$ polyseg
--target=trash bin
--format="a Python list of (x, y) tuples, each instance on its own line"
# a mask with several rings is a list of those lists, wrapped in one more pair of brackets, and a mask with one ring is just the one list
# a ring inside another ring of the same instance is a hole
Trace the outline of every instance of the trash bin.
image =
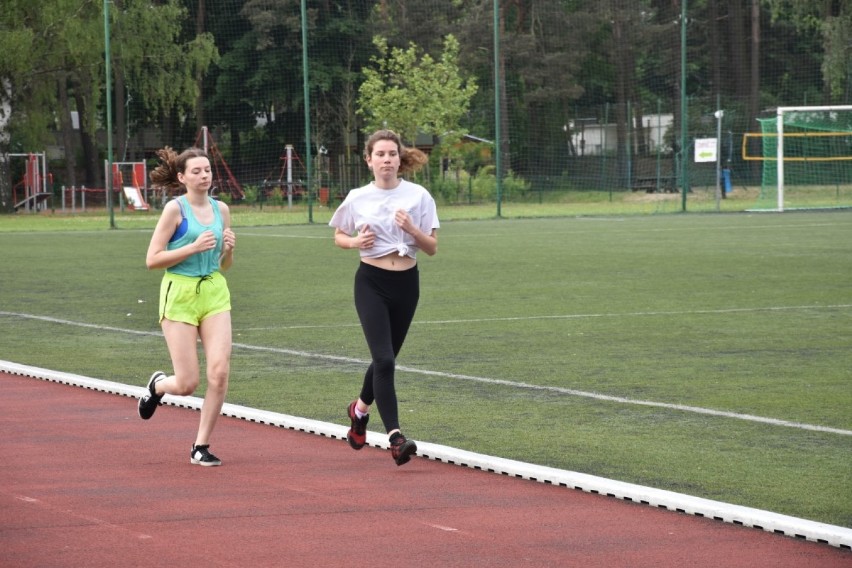
[(731, 183), (731, 170), (726, 168), (722, 170), (722, 177), (724, 192), (725, 194), (730, 193), (732, 188)]

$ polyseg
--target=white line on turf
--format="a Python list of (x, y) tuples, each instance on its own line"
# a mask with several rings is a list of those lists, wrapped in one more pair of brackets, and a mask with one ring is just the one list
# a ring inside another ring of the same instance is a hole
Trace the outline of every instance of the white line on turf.
[[(460, 380), (527, 390), (548, 392), (615, 403), (661, 408), (669, 410), (734, 419), (777, 426), (848, 436), (852, 436), (852, 430), (848, 430), (779, 419), (693, 406), (634, 399), (554, 386), (529, 384), (522, 382), (429, 370), (397, 365), (399, 371), (429, 376)], [(253, 345), (235, 342), (232, 347), (255, 351), (281, 354), (314, 359), (366, 366), (369, 362), (358, 358), (330, 355), (292, 349)], [(162, 336), (160, 332), (141, 331), (72, 321), (51, 317), (0, 311), (0, 316), (5, 316), (44, 321), (52, 323), (153, 337)]]
[[(415, 320), (411, 325), (443, 325), (477, 323), (485, 323), (503, 321), (560, 320), (577, 319), (587, 319), (629, 317), (656, 317), (694, 315), (719, 315), (739, 313), (753, 313), (779, 311), (794, 311), (840, 309), (847, 309), (852, 308), (852, 304), (838, 304), (833, 305), (774, 306), (741, 308), (727, 308), (700, 310), (662, 311), (611, 313), (571, 314), (521, 316), (440, 320)], [(351, 327), (360, 327), (360, 323), (342, 324), (337, 323), (324, 325), (301, 325), (234, 328), (238, 332), (301, 329), (313, 329)]]
[(575, 319), (610, 318), (615, 317), (648, 317), (694, 315), (706, 315), (776, 311), (820, 310), (827, 309), (843, 309), (852, 308), (852, 304), (840, 304), (836, 305), (793, 306), (738, 308), (728, 308), (708, 310), (658, 311), (615, 313), (581, 314), (547, 315), (466, 319), (415, 321), (414, 324), (439, 324), (470, 323), (504, 321)]

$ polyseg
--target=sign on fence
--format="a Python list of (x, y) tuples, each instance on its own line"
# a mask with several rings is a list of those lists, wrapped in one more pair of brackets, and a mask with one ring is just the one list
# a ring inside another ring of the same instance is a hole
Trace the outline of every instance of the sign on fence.
[(717, 138), (703, 138), (701, 139), (695, 139), (695, 155), (694, 162), (717, 162)]

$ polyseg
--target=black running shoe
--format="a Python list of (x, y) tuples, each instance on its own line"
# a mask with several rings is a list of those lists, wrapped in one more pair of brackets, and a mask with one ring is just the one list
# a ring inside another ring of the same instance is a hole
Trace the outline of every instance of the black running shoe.
[(400, 433), (396, 433), (391, 437), (390, 444), (390, 448), (392, 452), (392, 456), (398, 466), (405, 465), (417, 451), (416, 443), (412, 440), (408, 440)]
[(359, 419), (355, 413), (355, 409), (357, 401), (353, 401), (348, 407), (347, 412), (351, 422), (351, 427), (347, 434), (347, 440), (350, 446), (357, 451), (363, 448), (366, 442), (366, 427), (369, 420), (369, 414)]
[(191, 452), (191, 458), (190, 460), (191, 464), (206, 466), (219, 466), (222, 464), (221, 460), (211, 453), (209, 451), (209, 445), (193, 445)]
[(146, 387), (150, 393), (145, 395), (138, 401), (138, 413), (141, 418), (147, 420), (154, 414), (160, 402), (164, 395), (156, 395), (155, 384), (166, 377), (165, 373), (161, 371), (157, 371), (152, 374)]

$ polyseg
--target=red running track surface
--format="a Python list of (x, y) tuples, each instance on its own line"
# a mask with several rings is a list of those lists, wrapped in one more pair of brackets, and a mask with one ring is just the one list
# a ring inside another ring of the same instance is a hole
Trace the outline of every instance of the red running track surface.
[(559, 487), (419, 458), (397, 468), (387, 451), (369, 446), (355, 453), (344, 441), (223, 416), (218, 423), (211, 448), (224, 461), (223, 467), (205, 468), (189, 464), (189, 450), (197, 428), (198, 411), (163, 405), (149, 422), (137, 418), (135, 399), (0, 372), (0, 566), (144, 567), (189, 565), (220, 567), (311, 566), (563, 567), (852, 567), (852, 551)]

